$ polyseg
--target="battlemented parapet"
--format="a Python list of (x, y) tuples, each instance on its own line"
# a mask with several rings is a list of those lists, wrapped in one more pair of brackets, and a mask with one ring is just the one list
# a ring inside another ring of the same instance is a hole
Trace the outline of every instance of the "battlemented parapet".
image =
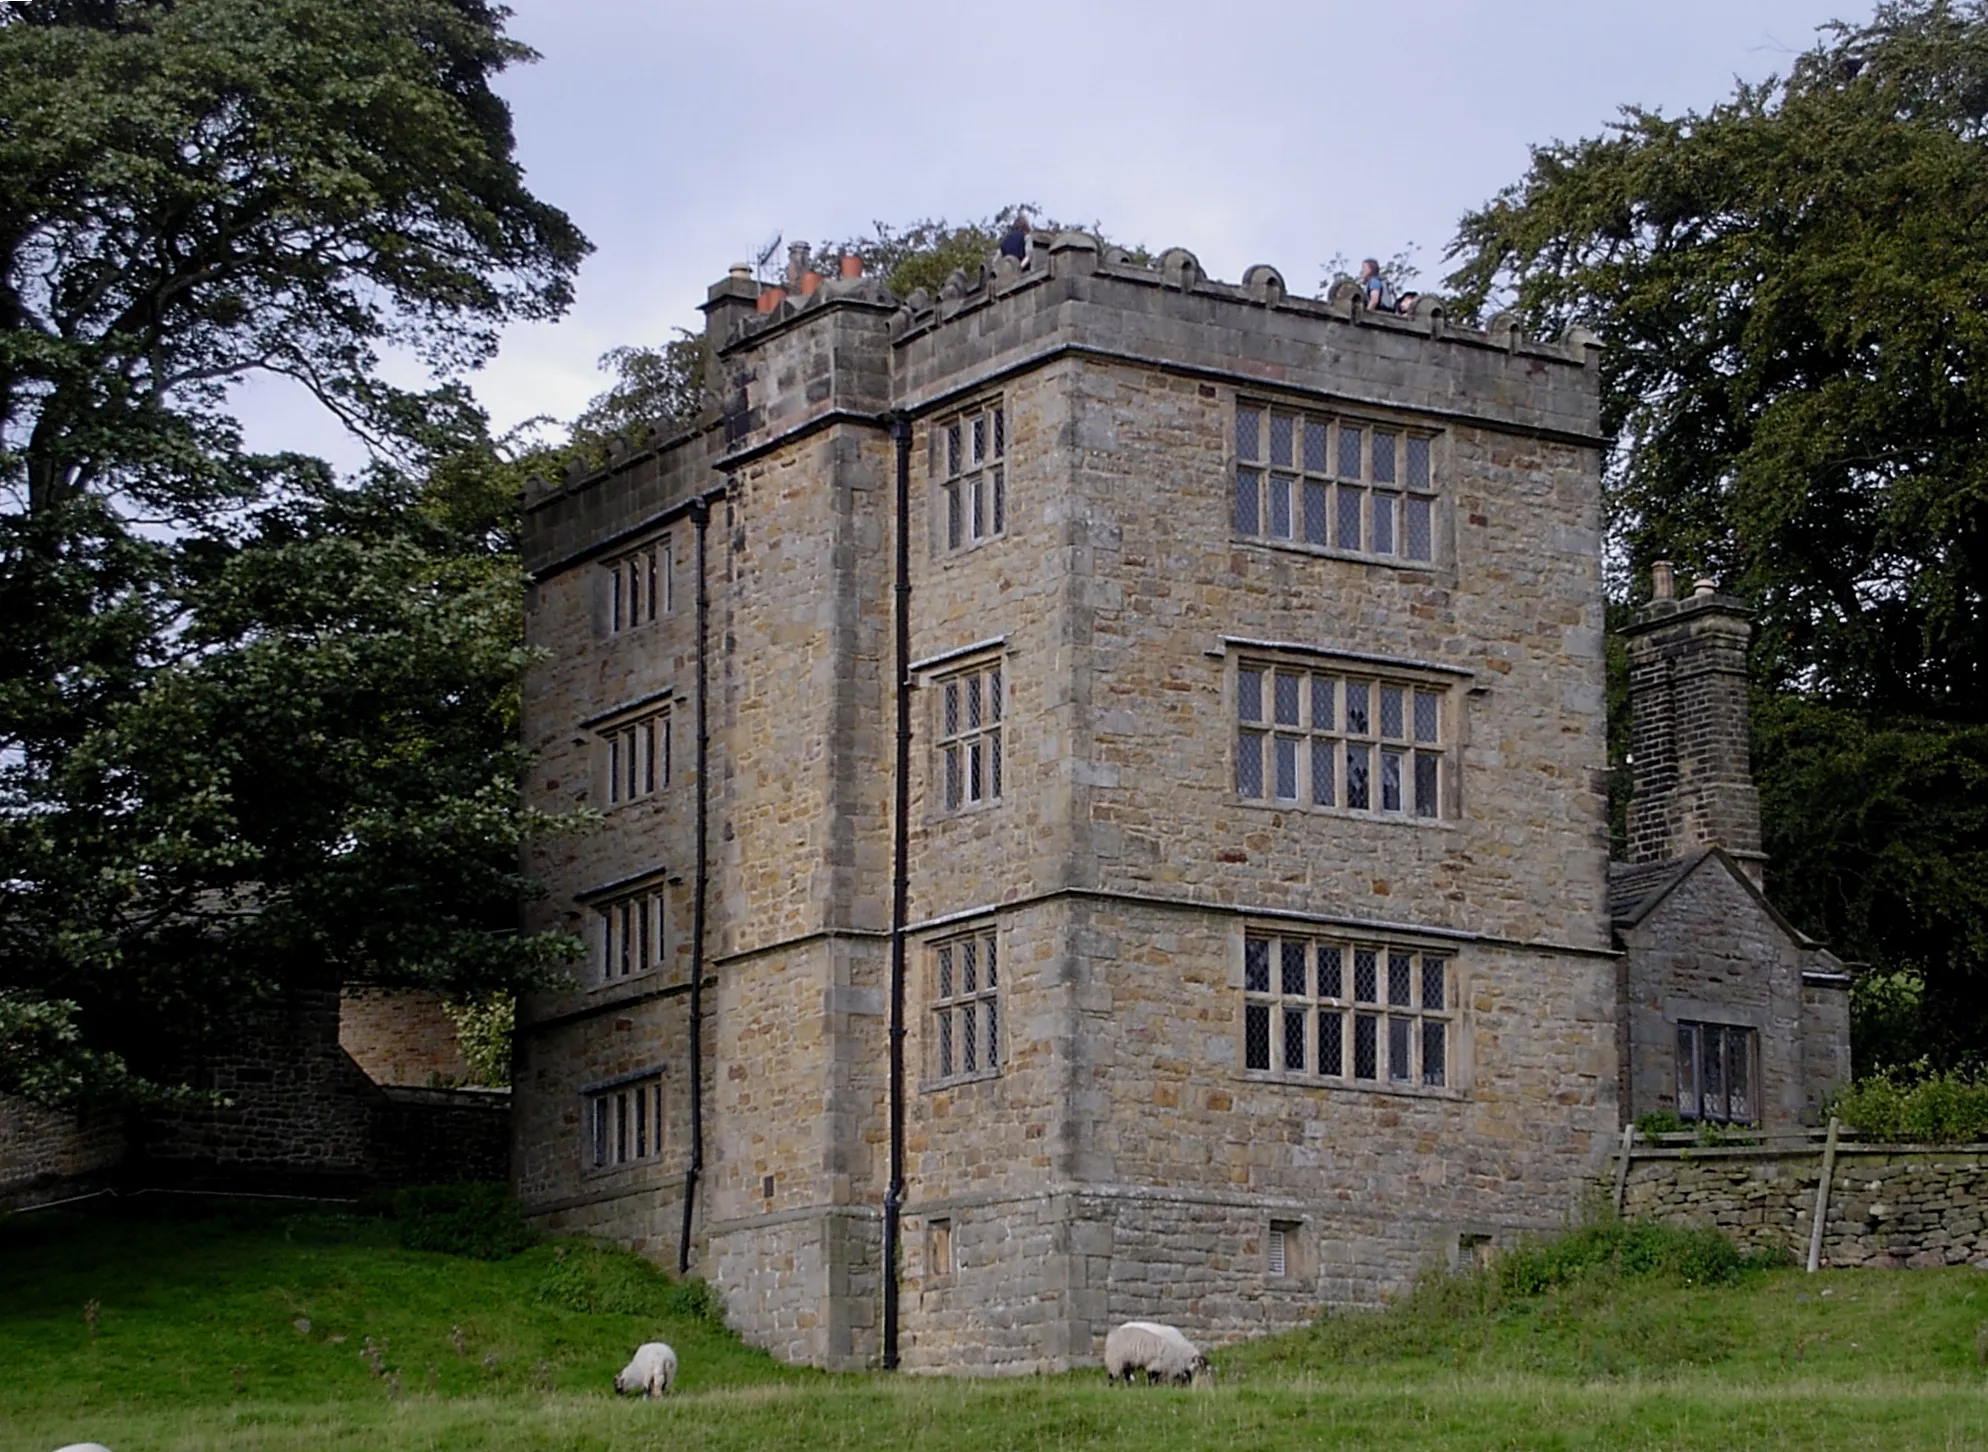
[(606, 469), (537, 490), (527, 506), (528, 636), (547, 652), (525, 688), (534, 803), (601, 809), (603, 829), (540, 849), (537, 924), (563, 922), (591, 940), (575, 989), (526, 1004), (517, 1079), (519, 1192), (545, 1223), (606, 1234), (696, 1267), (748, 1338), (796, 1361), (996, 1372), (1088, 1363), (1115, 1320), (1158, 1315), (1218, 1340), (1306, 1320), (1322, 1304), (1372, 1304), (1429, 1262), (1559, 1222), (1574, 1206), (1619, 1123), (1615, 972), (1606, 890), (1598, 407), (1593, 339), (1533, 343), (1508, 322), (1457, 329), (1430, 303), (1405, 317), (1292, 296), (1268, 266), (1223, 285), (1177, 248), (1150, 265), (1069, 232), (902, 302), (860, 276), (764, 289), (737, 270), (710, 290), (707, 412), (685, 431), (628, 441)]

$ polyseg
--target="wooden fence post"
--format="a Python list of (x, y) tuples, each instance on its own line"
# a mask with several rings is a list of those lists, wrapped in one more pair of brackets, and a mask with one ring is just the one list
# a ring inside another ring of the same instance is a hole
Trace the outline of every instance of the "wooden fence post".
[(1613, 1206), (1616, 1219), (1621, 1219), (1625, 1207), (1627, 1183), (1631, 1152), (1636, 1137), (1636, 1125), (1632, 1122), (1623, 1127), (1614, 1189)]
[(1840, 1120), (1832, 1115), (1828, 1128), (1821, 1171), (1816, 1193), (1807, 1262), (1807, 1272), (1813, 1274), (1820, 1268), (1826, 1220), (1838, 1142)]

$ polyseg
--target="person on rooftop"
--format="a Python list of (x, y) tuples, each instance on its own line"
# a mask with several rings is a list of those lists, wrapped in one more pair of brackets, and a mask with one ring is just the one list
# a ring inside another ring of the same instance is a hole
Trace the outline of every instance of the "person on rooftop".
[(1381, 273), (1378, 261), (1372, 257), (1362, 260), (1359, 281), (1365, 306), (1370, 309), (1393, 312), (1396, 307), (1396, 301), (1392, 287)]
[(1027, 213), (1018, 213), (1000, 240), (998, 248), (999, 254), (1015, 258), (1024, 267), (1028, 263), (1032, 228)]

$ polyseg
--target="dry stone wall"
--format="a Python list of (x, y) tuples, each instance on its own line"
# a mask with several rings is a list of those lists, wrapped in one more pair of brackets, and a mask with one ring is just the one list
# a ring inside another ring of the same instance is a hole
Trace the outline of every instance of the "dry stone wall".
[[(1967, 1264), (1988, 1270), (1988, 1144), (1951, 1147), (1839, 1146), (1825, 1215), (1822, 1262), (1825, 1267), (1924, 1267)], [(1746, 1246), (1776, 1249), (1800, 1261), (1807, 1256), (1822, 1160), (1821, 1151), (1769, 1152), (1747, 1148), (1712, 1148), (1680, 1151), (1634, 1151), (1623, 1204), (1626, 1218), (1718, 1229)]]

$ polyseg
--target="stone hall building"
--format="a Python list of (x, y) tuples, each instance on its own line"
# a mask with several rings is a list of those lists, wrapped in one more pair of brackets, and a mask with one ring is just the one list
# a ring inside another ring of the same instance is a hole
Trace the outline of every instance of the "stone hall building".
[(1848, 1068), (1845, 975), (1761, 897), (1758, 811), (1747, 769), (1744, 610), (1706, 584), (1661, 590), (1633, 627), (1638, 783), (1630, 865), (1609, 866), (1596, 344), (1453, 327), (1429, 304), (1407, 317), (1289, 295), (1272, 267), (1218, 284), (1180, 249), (1150, 265), (1068, 232), (904, 301), (861, 275), (766, 289), (736, 268), (707, 301), (710, 409), (692, 428), (622, 442), (605, 469), (535, 486), (527, 502), (528, 637), (544, 653), (525, 690), (533, 806), (598, 810), (603, 826), (540, 846), (531, 926), (565, 925), (591, 945), (573, 988), (526, 1004), (515, 1070), (514, 1179), (540, 1224), (617, 1239), (708, 1278), (747, 1339), (814, 1365), (1023, 1372), (1094, 1362), (1110, 1325), (1162, 1318), (1218, 1341), (1301, 1323), (1323, 1304), (1370, 1304), (1434, 1264), (1560, 1226), (1580, 1205), (1626, 1120), (1649, 1108), (1778, 1128), (1803, 1124)]

